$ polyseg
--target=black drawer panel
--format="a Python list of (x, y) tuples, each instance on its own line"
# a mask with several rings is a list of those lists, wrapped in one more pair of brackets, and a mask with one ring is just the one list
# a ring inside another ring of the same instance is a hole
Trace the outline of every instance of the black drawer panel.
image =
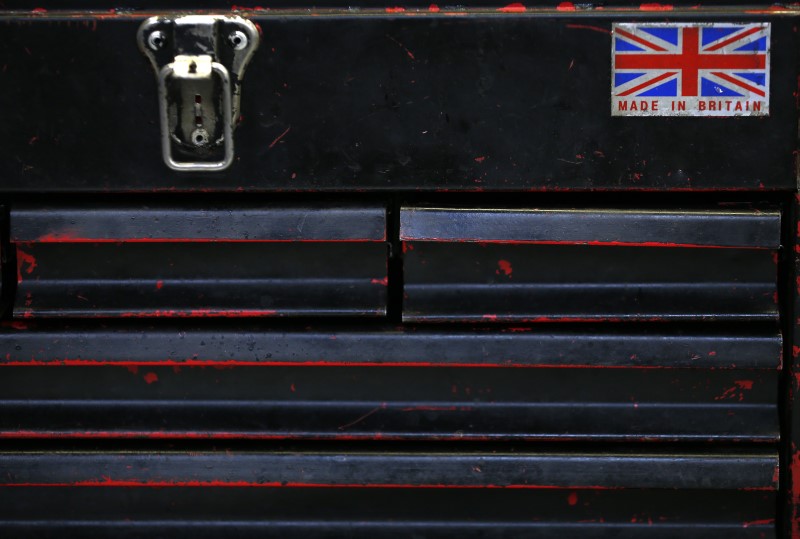
[(11, 234), (16, 250), (19, 277), (13, 316), (20, 318), (45, 317), (148, 317), (360, 315), (379, 316), (385, 313), (387, 280), (385, 232), (385, 211), (383, 207), (277, 206), (273, 207), (220, 209), (174, 208), (13, 208), (11, 214)]
[(314, 538), (349, 537), (370, 539), (418, 536), (429, 538), (485, 538), (562, 539), (566, 537), (633, 539), (709, 539), (771, 539), (776, 537), (774, 511), (777, 496), (771, 491), (612, 489), (605, 490), (537, 489), (268, 488), (231, 487), (219, 488), (176, 487), (168, 488), (111, 488), (86, 486), (77, 488), (50, 488), (22, 487), (0, 490), (0, 531), (16, 538), (42, 537), (77, 538), (118, 537), (133, 538), (168, 537), (195, 539), (227, 537), (248, 538)]
[[(458, 454), (434, 451), (396, 452), (201, 452), (2, 453), (0, 461), (0, 530), (24, 537), (55, 533), (90, 537), (112, 531), (136, 537), (153, 532), (205, 537), (215, 533), (273, 537), (315, 537), (341, 534), (358, 537), (406, 537), (410, 531), (437, 538), (461, 531), (470, 537), (563, 537), (565, 533), (589, 537), (674, 537), (677, 530), (687, 537), (774, 537), (777, 454), (766, 452), (717, 454), (674, 452), (465, 452)], [(36, 500), (45, 495), (56, 507), (48, 510)]]
[[(775, 493), (758, 491), (684, 490), (455, 489), (273, 488), (104, 488), (100, 487), (56, 488), (26, 487), (0, 490), (0, 530), (12, 537), (162, 537), (213, 539), (224, 536), (242, 538), (304, 538), (355, 537), (366, 539), (415, 536), (437, 538), (465, 537), (484, 538), (562, 539), (566, 537), (633, 539), (706, 539), (710, 538), (767, 539), (775, 538)], [(40, 501), (46, 496), (48, 509)]]
[(665, 489), (776, 490), (777, 484), (778, 458), (774, 452), (708, 453), (644, 451), (489, 452), (463, 451), (457, 454), (443, 451), (251, 451), (228, 451), (77, 452), (46, 453), (38, 452), (0, 452), (0, 487), (42, 486), (123, 486), (177, 487), (181, 486), (324, 487), (346, 486), (413, 488), (457, 487), (466, 488), (545, 488), (554, 487), (584, 489)]
[[(641, 9), (568, 12), (530, 9), (514, 3), (511, 8), (411, 10), (374, 9), (321, 11), (271, 10), (245, 13), (263, 29), (261, 43), (247, 69), (241, 92), (241, 122), (235, 131), (236, 159), (228, 171), (212, 174), (172, 172), (162, 163), (156, 75), (136, 43), (137, 28), (154, 11), (65, 14), (57, 12), (5, 13), (0, 56), (7, 88), (0, 96), (0, 110), (6, 111), (0, 144), (11, 158), (0, 160), (1, 191), (25, 192), (196, 191), (436, 190), (489, 191), (626, 190), (795, 190), (793, 156), (797, 128), (795, 96), (798, 41), (791, 12), (768, 11), (746, 14), (691, 9), (649, 12)], [(770, 115), (762, 118), (615, 118), (610, 111), (612, 22), (697, 21), (770, 21)]]
[(401, 219), (401, 239), (404, 243), (405, 302), (403, 318), (408, 321), (486, 321), (667, 320), (777, 320), (777, 251), (780, 239), (780, 213), (745, 210), (681, 211), (567, 210), (493, 210), (404, 208)]
[(777, 391), (782, 339), (776, 334), (738, 329), (729, 333), (683, 333), (664, 329), (621, 333), (584, 331), (465, 330), (451, 331), (393, 330), (231, 329), (176, 326), (170, 329), (137, 327), (111, 329), (59, 328), (7, 329), (0, 334), (0, 346), (8, 351), (0, 379), (0, 438), (295, 438), (372, 439), (733, 441), (773, 442), (779, 439)]

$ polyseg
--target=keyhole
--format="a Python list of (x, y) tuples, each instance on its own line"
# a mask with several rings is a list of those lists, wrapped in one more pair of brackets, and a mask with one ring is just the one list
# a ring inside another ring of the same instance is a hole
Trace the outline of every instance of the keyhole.
[(197, 127), (201, 127), (203, 125), (202, 108), (202, 96), (199, 94), (195, 94), (195, 103), (194, 107), (195, 121)]
[(196, 74), (197, 72), (197, 66), (195, 62), (193, 61), (192, 61), (189, 66), (189, 73)]

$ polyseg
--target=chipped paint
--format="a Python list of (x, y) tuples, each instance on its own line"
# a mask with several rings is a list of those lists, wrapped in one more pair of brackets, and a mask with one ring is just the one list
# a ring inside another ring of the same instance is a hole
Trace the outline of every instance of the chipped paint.
[(502, 260), (502, 259), (498, 261), (498, 269), (495, 273), (499, 275), (501, 274), (510, 278), (512, 277), (513, 269), (511, 263), (507, 260)]
[(497, 11), (504, 13), (523, 13), (526, 11), (526, 7), (520, 3), (512, 3), (502, 7), (498, 8)]
[(37, 262), (35, 257), (25, 251), (18, 245), (16, 250), (17, 258), (17, 283), (23, 283), (23, 273), (31, 275), (37, 267)]

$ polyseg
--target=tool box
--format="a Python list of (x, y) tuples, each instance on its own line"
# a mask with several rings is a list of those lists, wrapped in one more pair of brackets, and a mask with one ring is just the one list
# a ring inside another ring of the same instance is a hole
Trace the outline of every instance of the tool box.
[(800, 399), (798, 136), (800, 5), (728, 2), (666, 4), (538, 2), (387, 3), (329, 0), (241, 6), (224, 1), (3, 0), (0, 4), (0, 247), (2, 267), (0, 346), (0, 537), (262, 537), (765, 538), (800, 538)]

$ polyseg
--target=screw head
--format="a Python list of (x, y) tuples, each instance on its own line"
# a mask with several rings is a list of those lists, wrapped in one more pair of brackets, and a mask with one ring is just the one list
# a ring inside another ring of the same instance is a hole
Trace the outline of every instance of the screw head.
[(228, 35), (228, 41), (231, 46), (236, 50), (242, 50), (246, 48), (248, 44), (248, 39), (246, 34), (241, 31), (237, 30)]
[(151, 33), (148, 37), (147, 42), (150, 49), (155, 51), (159, 50), (165, 46), (166, 42), (166, 35), (162, 32), (157, 30)]

